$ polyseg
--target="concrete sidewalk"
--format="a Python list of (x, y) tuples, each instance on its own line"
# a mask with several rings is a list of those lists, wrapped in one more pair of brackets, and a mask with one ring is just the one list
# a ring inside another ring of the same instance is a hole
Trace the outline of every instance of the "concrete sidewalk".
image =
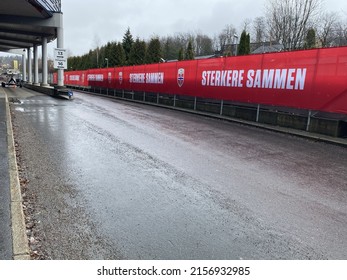
[(9, 260), (13, 259), (17, 260), (26, 260), (30, 259), (28, 243), (22, 206), (22, 198), (20, 189), (14, 143), (12, 127), (8, 101), (5, 91), (2, 87), (0, 90), (0, 229), (0, 260)]
[(12, 259), (13, 252), (12, 247), (11, 219), (10, 208), (10, 188), (8, 158), (8, 148), (7, 133), (6, 100), (3, 92), (0, 92), (0, 230), (0, 259), (5, 260)]

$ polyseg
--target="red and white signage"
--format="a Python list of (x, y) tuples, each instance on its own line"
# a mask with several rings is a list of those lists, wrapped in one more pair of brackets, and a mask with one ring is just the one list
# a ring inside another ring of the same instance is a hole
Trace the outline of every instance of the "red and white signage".
[[(165, 94), (177, 94), (249, 103), (299, 108), (347, 114), (347, 47), (341, 47), (254, 55), (245, 56), (184, 61), (146, 65), (66, 72), (68, 78), (66, 84), (85, 86), (99, 87), (151, 92), (159, 92)], [(88, 78), (82, 80), (83, 75)]]

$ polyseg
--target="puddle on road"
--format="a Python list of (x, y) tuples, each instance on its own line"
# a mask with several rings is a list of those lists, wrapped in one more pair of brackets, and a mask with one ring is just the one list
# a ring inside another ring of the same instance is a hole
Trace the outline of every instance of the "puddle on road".
[(22, 107), (15, 107), (15, 111), (24, 112), (25, 112), (25, 109)]

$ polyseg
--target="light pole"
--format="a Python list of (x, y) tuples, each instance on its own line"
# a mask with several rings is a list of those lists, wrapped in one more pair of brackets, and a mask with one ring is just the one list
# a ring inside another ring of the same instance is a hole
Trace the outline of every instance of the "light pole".
[(108, 58), (105, 58), (105, 60), (107, 64), (107, 69), (108, 67)]

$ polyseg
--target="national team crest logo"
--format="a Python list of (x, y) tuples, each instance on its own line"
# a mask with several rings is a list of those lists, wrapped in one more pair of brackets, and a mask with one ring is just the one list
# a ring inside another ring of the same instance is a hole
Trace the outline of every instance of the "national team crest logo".
[(122, 84), (123, 78), (123, 73), (121, 72), (119, 72), (119, 80), (120, 86)]
[(181, 68), (179, 70), (178, 68), (177, 78), (177, 82), (179, 87), (182, 87), (184, 83), (184, 81), (185, 69)]

